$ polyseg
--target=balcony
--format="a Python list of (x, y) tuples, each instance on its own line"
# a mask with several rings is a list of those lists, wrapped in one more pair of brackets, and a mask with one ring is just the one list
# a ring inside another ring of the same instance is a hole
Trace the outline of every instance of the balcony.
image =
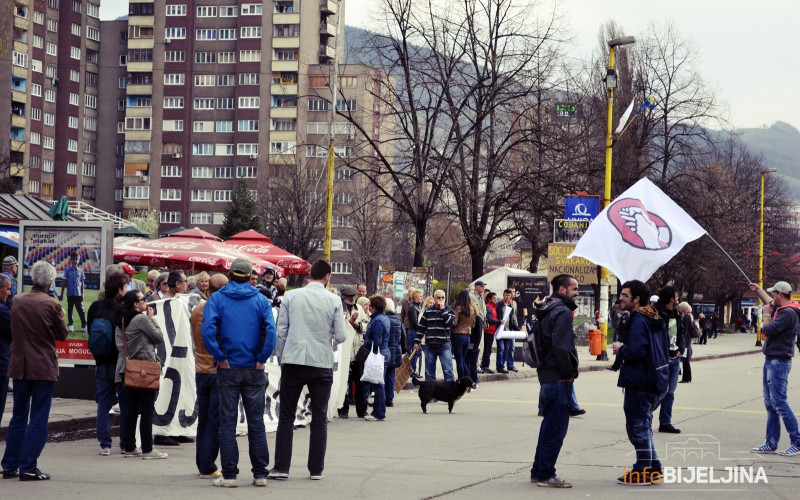
[(14, 127), (18, 127), (25, 128), (26, 126), (26, 119), (24, 116), (16, 115), (12, 115), (11, 120), (11, 126)]
[(332, 61), (335, 57), (335, 49), (326, 45), (321, 45), (319, 49), (319, 63), (323, 63)]
[(300, 24), (300, 13), (274, 13), (273, 16), (273, 25), (284, 24)]
[(274, 49), (291, 48), (300, 48), (300, 37), (273, 37), (272, 42), (272, 46)]
[(270, 118), (297, 118), (297, 107), (271, 107), (270, 110)]
[(134, 61), (133, 62), (129, 60), (127, 63), (127, 70), (130, 72), (153, 72), (153, 61), (148, 61), (144, 62)]
[(297, 137), (297, 131), (269, 131), (269, 141), (296, 141)]
[(328, 21), (324, 21), (320, 23), (319, 32), (321, 36), (325, 37), (336, 36), (336, 28), (335, 24)]
[(286, 60), (282, 61), (278, 60), (273, 60), (271, 64), (271, 68), (272, 72), (299, 72), (299, 61), (293, 60)]
[(10, 150), (12, 151), (24, 153), (26, 150), (26, 143), (25, 141), (15, 140), (11, 140), (10, 143)]
[(128, 84), (127, 89), (127, 93), (133, 95), (152, 95), (153, 91), (152, 84)]
[(271, 84), (271, 95), (297, 95), (298, 91), (298, 85), (295, 83), (291, 84)]
[(331, 0), (320, 0), (320, 10), (323, 15), (332, 15), (337, 13), (337, 5), (335, 1)]

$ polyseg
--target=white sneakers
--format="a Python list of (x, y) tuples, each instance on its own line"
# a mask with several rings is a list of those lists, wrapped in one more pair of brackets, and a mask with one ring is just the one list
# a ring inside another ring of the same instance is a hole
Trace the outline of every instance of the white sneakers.
[(160, 452), (154, 449), (150, 452), (144, 453), (141, 454), (142, 459), (146, 460), (157, 459), (165, 459), (169, 456), (168, 455), (167, 453)]

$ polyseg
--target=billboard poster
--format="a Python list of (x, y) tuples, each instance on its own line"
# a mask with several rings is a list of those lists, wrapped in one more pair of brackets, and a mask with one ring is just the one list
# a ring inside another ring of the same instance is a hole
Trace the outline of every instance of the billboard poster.
[[(64, 274), (70, 262), (70, 254), (77, 253), (80, 259), (80, 266), (85, 276), (84, 302), (83, 307), (86, 312), (96, 294), (87, 297), (86, 290), (98, 290), (104, 279), (105, 267), (112, 263), (113, 237), (113, 228), (110, 222), (91, 222), (21, 221), (19, 231), (19, 257), (18, 288), (22, 293), (31, 290), (30, 270), (36, 262), (43, 260), (51, 263), (56, 269), (56, 289), (60, 292)], [(88, 348), (88, 331), (72, 331), (64, 342), (57, 342), (57, 353), (60, 365), (85, 364), (92, 364), (94, 360)], [(75, 325), (81, 325), (79, 319)], [(74, 317), (78, 313), (73, 311)]]
[(600, 213), (600, 196), (567, 196), (565, 199), (565, 219), (571, 219), (592, 220)]
[(560, 274), (569, 274), (575, 277), (580, 285), (590, 285), (597, 284), (598, 280), (597, 275), (597, 266), (584, 258), (580, 257), (570, 259), (566, 257), (572, 253), (576, 245), (574, 244), (553, 243), (548, 245), (548, 280), (552, 280), (556, 276)]
[(576, 243), (583, 235), (588, 228), (591, 221), (586, 220), (554, 219), (554, 230), (553, 243)]
[(516, 303), (517, 317), (520, 327), (530, 320), (534, 314), (535, 304), (545, 299), (549, 294), (550, 285), (546, 276), (533, 276), (529, 275), (519, 276), (509, 275), (507, 278), (507, 287), (514, 290), (514, 294), (513, 299)]
[(378, 274), (377, 293), (395, 301), (396, 308), (405, 297), (407, 289), (411, 287), (423, 290), (423, 296), (432, 295), (432, 281), (426, 268), (413, 268), (409, 271), (400, 271), (389, 268), (380, 268)]

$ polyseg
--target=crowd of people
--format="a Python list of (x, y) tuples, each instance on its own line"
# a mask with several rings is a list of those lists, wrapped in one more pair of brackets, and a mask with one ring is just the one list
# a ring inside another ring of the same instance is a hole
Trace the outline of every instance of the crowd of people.
[[(73, 253), (65, 285), (69, 306), (67, 314), (51, 296), (57, 270), (47, 261), (35, 262), (30, 271), (32, 290), (15, 294), (16, 259), (6, 257), (0, 277), (0, 376), (0, 410), (4, 408), (8, 379), (14, 379), (13, 410), (1, 464), (3, 477), (31, 481), (51, 479), (37, 467), (47, 436), (47, 425), (58, 368), (55, 341), (66, 339), (72, 327), (72, 305), (78, 312), (82, 327), (91, 333), (110, 330), (114, 341), (105, 351), (95, 346), (97, 419), (96, 428), (101, 456), (111, 456), (112, 442), (109, 412), (118, 403), (120, 414), (119, 452), (126, 458), (168, 459), (152, 430), (157, 392), (125, 385), (126, 358), (161, 363), (157, 349), (165, 340), (148, 302), (188, 295), (195, 364), (197, 428), (195, 443), (198, 475), (221, 487), (236, 487), (240, 470), (236, 426), (241, 406), (246, 420), (253, 486), (266, 486), (268, 479), (289, 479), (297, 404), (303, 390), (307, 388), (311, 422), (307, 468), (311, 480), (323, 479), (327, 441), (327, 415), (333, 380), (334, 354), (339, 344), (350, 343), (346, 398), (337, 415), (348, 419), (350, 405), (355, 406), (356, 416), (370, 422), (385, 421), (395, 395), (395, 371), (407, 357), (415, 377), (437, 380), (437, 360), (446, 381), (469, 377), (477, 390), (479, 373), (495, 373), (489, 368), (492, 343), (496, 343), (496, 372), (514, 371), (514, 340), (494, 337), (498, 330), (533, 330), (532, 324), (519, 325), (511, 288), (503, 290), (501, 300), (481, 280), (457, 294), (453, 306), (448, 305), (443, 289), (424, 299), (422, 290), (411, 288), (399, 305), (380, 295), (367, 296), (367, 285), (343, 286), (337, 294), (330, 289), (331, 265), (323, 260), (314, 262), (304, 286), (286, 292), (286, 280), (270, 267), (260, 276), (246, 259), (234, 260), (227, 275), (200, 273), (187, 278), (182, 270), (150, 271), (145, 282), (133, 278), (137, 271), (127, 263), (108, 266), (102, 291), (83, 317), (83, 280), (78, 255)], [(648, 284), (634, 280), (623, 283), (614, 310), (614, 364), (609, 368), (620, 372), (617, 385), (623, 388), (626, 431), (637, 457), (633, 467), (617, 480), (620, 484), (642, 485), (656, 483), (663, 469), (653, 444), (652, 418), (660, 408), (658, 432), (681, 433), (671, 422), (677, 384), (692, 382), (691, 354), (695, 328), (691, 305), (680, 301), (675, 289), (667, 285), (651, 296)], [(552, 294), (536, 307), (534, 321), (540, 324), (539, 413), (542, 418), (530, 480), (542, 487), (568, 488), (572, 485), (557, 476), (555, 467), (571, 417), (585, 413), (578, 406), (573, 383), (579, 374), (573, 322), (579, 283), (571, 275), (558, 275), (551, 282)], [(800, 322), (800, 305), (791, 300), (791, 286), (783, 281), (765, 291), (753, 284), (749, 285), (764, 301), (764, 399), (767, 410), (766, 442), (750, 450), (755, 453), (777, 453), (782, 420), (791, 441), (783, 456), (800, 456), (800, 429), (786, 398), (788, 376)], [(264, 364), (275, 355), (281, 371), (274, 465), (270, 471), (264, 418), (267, 381)], [(362, 382), (365, 352), (384, 356), (383, 383)], [(169, 436), (161, 436), (163, 445), (180, 445)]]

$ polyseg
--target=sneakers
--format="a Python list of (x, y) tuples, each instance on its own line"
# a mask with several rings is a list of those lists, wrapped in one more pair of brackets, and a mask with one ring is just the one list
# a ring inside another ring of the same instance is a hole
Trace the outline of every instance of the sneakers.
[(111, 451), (110, 447), (101, 447), (101, 450), (99, 451), (99, 455), (104, 456), (110, 456), (111, 452)]
[(321, 474), (315, 475), (313, 474), (309, 476), (310, 480), (321, 480), (323, 479), (323, 475)]
[(167, 453), (160, 452), (154, 449), (150, 452), (144, 453), (142, 453), (142, 459), (146, 460), (157, 459), (165, 459), (169, 456), (168, 455)]
[(254, 478), (252, 484), (255, 486), (262, 487), (266, 487), (267, 485), (267, 479), (268, 478), (265, 477), (261, 478)]
[(123, 454), (125, 458), (138, 458), (142, 456), (142, 454), (141, 450), (137, 448), (138, 449), (136, 449), (132, 451), (123, 451)]
[(767, 443), (763, 444), (758, 447), (753, 448), (750, 450), (752, 453), (763, 454), (772, 454), (776, 453), (776, 448), (771, 448)]
[(378, 418), (371, 415), (368, 415), (364, 417), (365, 422), (366, 421), (385, 421), (385, 418)]
[(222, 476), (222, 472), (218, 469), (213, 472), (208, 474), (199, 474), (199, 477), (203, 479), (214, 479)]
[(658, 431), (664, 433), (672, 433), (677, 434), (681, 432), (680, 430), (676, 428), (671, 424), (660, 424)]
[(19, 476), (19, 471), (15, 469), (16, 470), (3, 470), (2, 475), (3, 479), (9, 479), (18, 478)]
[(800, 450), (799, 445), (792, 445), (785, 451), (777, 453), (782, 456), (792, 457), (796, 456), (800, 456)]
[(289, 478), (289, 474), (288, 472), (284, 472), (276, 471), (272, 470), (271, 472), (270, 470), (268, 477), (269, 479), (278, 480), (285, 480)]
[(536, 482), (537, 486), (541, 487), (562, 488), (571, 488), (572, 484), (565, 481), (561, 479), (556, 476), (554, 476), (546, 480), (541, 480), (541, 479)]
[(20, 473), (19, 478), (20, 481), (33, 481), (48, 480), (52, 477), (48, 474), (42, 473), (38, 468), (31, 472)]
[(652, 484), (651, 478), (649, 473), (636, 471), (628, 471), (623, 476), (618, 478), (618, 484), (637, 486), (648, 486)]
[(212, 482), (213, 486), (229, 488), (237, 488), (237, 479), (226, 479), (223, 477), (219, 477)]

